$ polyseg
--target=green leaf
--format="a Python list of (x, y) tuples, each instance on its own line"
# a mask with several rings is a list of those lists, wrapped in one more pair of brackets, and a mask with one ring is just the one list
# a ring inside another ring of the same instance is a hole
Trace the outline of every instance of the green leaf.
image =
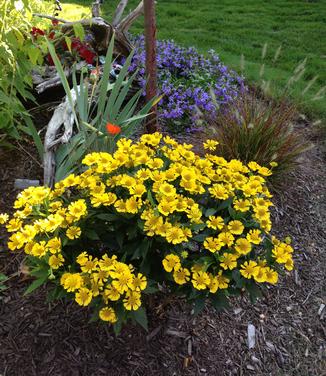
[(193, 224), (190, 226), (191, 230), (195, 231), (199, 231), (203, 230), (206, 226), (206, 224), (204, 223), (200, 223), (202, 224)]
[(131, 311), (131, 317), (147, 331), (148, 331), (148, 321), (146, 311), (144, 307), (141, 307), (137, 309), (139, 310), (133, 311)]
[(2, 273), (0, 273), (0, 282), (3, 282), (7, 280), (8, 279), (6, 275)]
[(113, 324), (113, 329), (116, 336), (118, 336), (120, 334), (122, 327), (122, 322), (123, 321), (119, 320), (117, 322)]
[(225, 294), (224, 291), (219, 291), (215, 294), (211, 295), (211, 302), (216, 311), (219, 312), (230, 307), (228, 299)]
[(98, 235), (94, 229), (88, 228), (84, 230), (84, 235), (85, 233), (86, 237), (92, 240), (98, 240), (100, 239)]
[(117, 242), (120, 248), (124, 247), (123, 246), (124, 238), (125, 237), (123, 232), (117, 232), (116, 237)]
[(70, 53), (72, 52), (71, 48), (72, 42), (71, 38), (65, 35), (65, 41), (67, 45), (68, 49)]
[(262, 293), (260, 288), (257, 284), (253, 282), (250, 282), (246, 284), (246, 289), (249, 293), (251, 302), (254, 303), (255, 303), (258, 298), (262, 297)]
[(24, 295), (28, 295), (29, 294), (38, 288), (46, 282), (48, 276), (46, 275), (45, 277), (34, 280), (24, 293)]
[(204, 242), (207, 237), (207, 234), (200, 234), (193, 236), (193, 238), (192, 239), (198, 242), (202, 242), (200, 243)]
[(40, 49), (32, 45), (33, 46), (29, 46), (28, 50), (28, 54), (29, 58), (34, 66), (35, 65), (36, 65), (38, 60), (41, 55), (41, 53)]
[(60, 286), (55, 286), (52, 290), (48, 292), (46, 300), (47, 303), (49, 303), (53, 301), (61, 298), (65, 296), (66, 293), (64, 289)]
[(217, 209), (215, 208), (210, 208), (205, 211), (205, 216), (208, 217), (214, 215), (217, 211)]
[(198, 297), (194, 300), (193, 307), (193, 311), (192, 311), (194, 316), (196, 316), (203, 311), (203, 310), (205, 306), (206, 299), (206, 295), (202, 295)]
[(153, 285), (148, 285), (144, 291), (143, 292), (143, 293), (148, 294), (153, 294), (159, 291), (159, 289)]
[(110, 222), (115, 221), (120, 221), (121, 219), (121, 217), (115, 214), (111, 214), (104, 213), (96, 215), (97, 218)]
[(83, 25), (80, 23), (74, 23), (73, 26), (74, 33), (76, 37), (80, 39), (82, 41), (83, 41), (85, 37), (85, 33)]
[(239, 270), (233, 270), (232, 273), (232, 277), (233, 279), (236, 283), (236, 288), (242, 288), (244, 286), (244, 282), (245, 282), (244, 278), (242, 278), (240, 273)]
[(225, 209), (231, 205), (233, 199), (231, 198), (228, 199), (224, 201), (218, 206), (216, 210), (217, 212), (222, 210)]

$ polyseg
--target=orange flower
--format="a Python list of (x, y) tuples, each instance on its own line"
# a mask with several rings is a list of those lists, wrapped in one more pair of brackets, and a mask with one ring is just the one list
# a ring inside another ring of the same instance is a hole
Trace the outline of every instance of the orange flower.
[(116, 135), (120, 133), (121, 132), (121, 128), (119, 126), (109, 123), (107, 123), (106, 128), (108, 133), (112, 135)]

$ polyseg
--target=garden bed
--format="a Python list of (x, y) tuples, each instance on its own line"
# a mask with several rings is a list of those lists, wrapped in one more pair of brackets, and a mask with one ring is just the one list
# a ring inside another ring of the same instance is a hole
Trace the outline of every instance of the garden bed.
[[(288, 181), (287, 189), (275, 196), (276, 207), (273, 211), (276, 235), (292, 237), (295, 250), (296, 269), (282, 278), (277, 286), (269, 288), (259, 302), (252, 306), (246, 298), (233, 299), (232, 309), (218, 314), (208, 307), (197, 317), (190, 316), (190, 307), (179, 300), (158, 296), (149, 301), (149, 333), (138, 327), (126, 326), (117, 339), (106, 323), (88, 323), (89, 315), (86, 310), (72, 302), (45, 303), (45, 290), (41, 289), (30, 295), (24, 297), (23, 293), (30, 282), (21, 269), (22, 256), (11, 257), (6, 249), (4, 239), (0, 238), (0, 245), (5, 251), (0, 254), (0, 271), (10, 275), (20, 270), (21, 274), (12, 278), (7, 284), (10, 289), (3, 291), (0, 307), (0, 374), (7, 375), (118, 375), (281, 375), (323, 375), (326, 363), (325, 330), (325, 311), (318, 314), (321, 304), (325, 304), (325, 181), (325, 162), (310, 126), (305, 124), (298, 124), (300, 128), (306, 128), (306, 137), (316, 142), (315, 147), (306, 152), (302, 166)], [(1, 211), (9, 210), (15, 197), (13, 183), (15, 178), (40, 178), (41, 171), (30, 155), (36, 154), (31, 145), (23, 145), (29, 155), (20, 150), (1, 153), (0, 203)], [(247, 343), (247, 327), (250, 322), (256, 329), (256, 346), (249, 350)]]

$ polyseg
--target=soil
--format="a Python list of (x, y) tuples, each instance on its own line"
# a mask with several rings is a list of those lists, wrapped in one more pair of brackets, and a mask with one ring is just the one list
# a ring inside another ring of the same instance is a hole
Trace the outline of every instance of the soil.
[[(44, 288), (24, 297), (24, 292), (30, 281), (23, 271), (23, 255), (11, 254), (6, 250), (4, 233), (0, 233), (0, 272), (12, 277), (6, 284), (8, 288), (1, 293), (0, 308), (0, 375), (17, 376), (41, 375), (68, 376), (186, 375), (268, 375), (319, 376), (326, 375), (326, 307), (326, 280), (325, 245), (326, 225), (326, 175), (325, 162), (316, 137), (308, 125), (302, 124), (307, 137), (314, 143), (314, 147), (305, 153), (300, 167), (291, 177), (282, 191), (275, 195), (275, 209), (273, 213), (276, 236), (292, 236), (295, 250), (295, 271), (284, 275), (277, 286), (269, 288), (255, 305), (251, 305), (245, 297), (234, 299), (230, 310), (217, 313), (209, 306), (197, 317), (191, 316), (191, 307), (178, 299), (168, 300), (163, 297), (154, 297), (149, 312), (149, 332), (131, 325), (125, 327), (119, 337), (115, 337), (109, 326), (101, 323), (89, 323), (90, 313), (71, 302), (45, 303), (46, 292)], [(13, 184), (15, 178), (40, 179), (42, 169), (36, 162), (37, 156), (31, 145), (24, 143), (23, 149), (0, 152), (0, 212), (9, 211), (16, 194)], [(248, 323), (255, 326), (255, 346), (249, 350), (247, 340)]]

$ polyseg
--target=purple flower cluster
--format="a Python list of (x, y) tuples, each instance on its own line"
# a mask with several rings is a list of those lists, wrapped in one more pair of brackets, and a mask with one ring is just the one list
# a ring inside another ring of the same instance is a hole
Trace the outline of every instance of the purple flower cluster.
[[(165, 123), (179, 124), (183, 127), (192, 130), (198, 129), (198, 119), (200, 112), (209, 112), (216, 111), (216, 102), (219, 106), (230, 102), (236, 97), (243, 87), (243, 82), (242, 78), (222, 64), (218, 56), (214, 50), (209, 51), (208, 57), (204, 57), (193, 47), (187, 48), (178, 46), (175, 42), (171, 40), (165, 41), (157, 41), (157, 50), (158, 82), (160, 93), (164, 95), (158, 106), (160, 119), (165, 119)], [(144, 89), (146, 84), (145, 69), (145, 57), (144, 36), (138, 36), (134, 41), (135, 49), (135, 53), (132, 60), (130, 71), (139, 70), (139, 82)]]

